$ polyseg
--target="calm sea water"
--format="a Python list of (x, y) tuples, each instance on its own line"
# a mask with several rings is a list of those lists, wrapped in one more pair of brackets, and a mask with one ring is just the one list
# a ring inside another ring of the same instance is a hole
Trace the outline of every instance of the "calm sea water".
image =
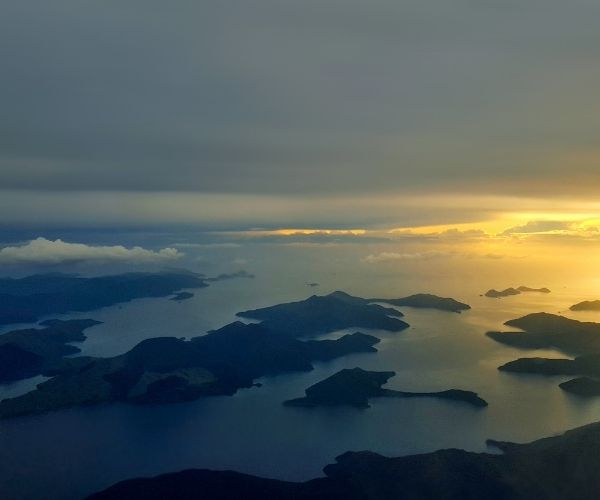
[[(148, 407), (116, 405), (71, 410), (0, 422), (0, 488), (2, 499), (76, 499), (123, 479), (191, 468), (229, 469), (281, 479), (304, 480), (322, 475), (321, 468), (345, 451), (367, 449), (393, 456), (423, 452), (452, 447), (484, 452), (486, 438), (526, 442), (600, 419), (600, 400), (583, 400), (567, 395), (557, 387), (563, 377), (548, 378), (498, 373), (497, 366), (520, 356), (564, 356), (554, 351), (521, 351), (498, 344), (483, 335), (490, 329), (501, 329), (504, 321), (535, 311), (560, 312), (587, 296), (583, 290), (558, 287), (551, 295), (527, 294), (494, 301), (478, 294), (497, 283), (477, 286), (455, 280), (420, 282), (391, 277), (379, 280), (356, 280), (354, 275), (338, 274), (333, 263), (331, 273), (320, 270), (316, 277), (288, 267), (260, 274), (256, 278), (216, 282), (209, 288), (195, 291), (195, 298), (178, 303), (164, 299), (144, 299), (72, 317), (92, 317), (105, 323), (88, 330), (88, 340), (80, 345), (85, 355), (108, 356), (123, 353), (144, 338), (162, 335), (192, 337), (235, 320), (234, 312), (342, 289), (361, 296), (381, 295), (398, 296), (423, 290), (448, 295), (469, 303), (473, 310), (460, 314), (402, 308), (412, 328), (400, 333), (370, 332), (382, 339), (378, 353), (354, 355), (326, 363), (317, 363), (313, 372), (288, 374), (259, 380), (264, 386), (240, 391), (232, 397), (215, 397), (184, 404)], [(287, 408), (281, 402), (302, 395), (305, 388), (345, 367), (397, 371), (388, 387), (410, 391), (427, 391), (460, 388), (476, 391), (491, 404), (480, 410), (455, 402), (430, 399), (374, 399), (369, 410)], [(39, 378), (0, 387), (1, 398), (23, 393), (43, 379)], [(571, 314), (574, 318), (600, 321), (600, 313)], [(307, 288), (306, 281), (321, 281), (319, 288)], [(346, 332), (334, 332), (332, 338)]]

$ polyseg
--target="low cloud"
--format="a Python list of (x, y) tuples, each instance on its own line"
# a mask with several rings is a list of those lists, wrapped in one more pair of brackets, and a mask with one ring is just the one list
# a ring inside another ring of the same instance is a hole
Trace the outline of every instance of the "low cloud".
[(562, 221), (555, 221), (544, 220), (540, 221), (530, 221), (523, 225), (512, 227), (505, 230), (502, 234), (506, 236), (515, 234), (519, 235), (536, 234), (552, 233), (568, 231), (572, 228), (574, 222)]
[(403, 260), (426, 260), (443, 257), (449, 257), (454, 255), (454, 252), (431, 251), (426, 252), (406, 253), (384, 252), (376, 254), (370, 254), (363, 259), (364, 262), (372, 264), (384, 262)]
[(149, 250), (138, 246), (129, 248), (120, 245), (112, 246), (94, 246), (78, 243), (70, 243), (58, 239), (53, 241), (40, 237), (23, 245), (17, 246), (8, 246), (0, 249), (0, 264), (59, 264), (86, 261), (103, 262), (107, 261), (114, 262), (127, 262), (131, 261), (148, 263), (155, 262), (171, 261), (181, 258), (184, 254), (173, 248), (165, 248), (158, 251)]

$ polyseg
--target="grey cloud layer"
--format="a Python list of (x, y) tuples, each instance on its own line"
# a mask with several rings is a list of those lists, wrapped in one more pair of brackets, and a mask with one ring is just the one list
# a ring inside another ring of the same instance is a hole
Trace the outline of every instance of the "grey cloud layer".
[(339, 194), (417, 189), (446, 189), (529, 192), (541, 189), (551, 193), (566, 187), (564, 161), (572, 162), (569, 179), (586, 178), (573, 189), (592, 190), (597, 164), (593, 157), (600, 120), (598, 106), (600, 32), (597, 28), (600, 3), (591, 1), (525, 0), (521, 2), (353, 0), (156, 1), (9, 0), (3, 3), (0, 19), (0, 55), (2, 59), (0, 137), (0, 186), (4, 189), (69, 190), (191, 190), (214, 193), (288, 194), (312, 192)]

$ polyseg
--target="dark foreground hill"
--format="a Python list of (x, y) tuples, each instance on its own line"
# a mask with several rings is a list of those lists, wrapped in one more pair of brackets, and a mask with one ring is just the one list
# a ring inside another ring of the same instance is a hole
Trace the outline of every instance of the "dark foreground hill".
[(337, 499), (360, 500), (530, 500), (597, 500), (600, 492), (600, 422), (569, 431), (562, 435), (543, 439), (527, 444), (489, 442), (502, 450), (503, 454), (474, 453), (455, 449), (442, 450), (426, 454), (389, 458), (370, 452), (349, 452), (337, 457), (336, 463), (324, 467), (325, 477), (301, 483), (265, 479), (229, 471), (188, 470), (150, 478), (126, 480), (88, 498), (92, 500), (160, 500), (168, 498), (183, 500), (218, 500), (233, 499), (256, 500), (308, 500)]

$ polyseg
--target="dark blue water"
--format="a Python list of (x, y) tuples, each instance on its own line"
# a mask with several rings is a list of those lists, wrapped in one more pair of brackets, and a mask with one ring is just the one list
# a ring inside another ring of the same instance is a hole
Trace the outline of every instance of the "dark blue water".
[[(289, 374), (260, 380), (264, 386), (240, 391), (232, 397), (215, 397), (184, 404), (149, 407), (117, 405), (62, 411), (45, 415), (0, 422), (0, 490), (6, 499), (69, 499), (81, 497), (123, 479), (195, 467), (236, 470), (281, 479), (302, 480), (320, 475), (322, 467), (347, 450), (367, 449), (390, 455), (420, 453), (450, 446), (484, 452), (486, 438), (527, 441), (600, 419), (600, 401), (584, 401), (568, 396), (556, 386), (562, 379), (498, 373), (498, 365), (524, 355), (563, 356), (551, 351), (525, 352), (502, 346), (483, 336), (487, 330), (500, 328), (503, 321), (537, 310), (555, 312), (574, 301), (578, 294), (524, 295), (517, 299), (489, 300), (467, 289), (451, 294), (473, 305), (473, 310), (459, 314), (403, 308), (411, 328), (401, 333), (371, 332), (382, 339), (376, 354), (352, 355), (332, 362), (316, 364), (313, 372)], [(89, 339), (81, 345), (84, 355), (115, 355), (127, 350), (143, 338), (159, 335), (194, 336), (234, 320), (235, 311), (303, 298), (316, 291), (305, 286), (305, 280), (266, 275), (260, 279), (221, 282), (197, 292), (193, 299), (178, 303), (162, 299), (145, 299), (77, 316), (105, 321), (88, 331)], [(388, 387), (411, 391), (441, 390), (453, 387), (476, 391), (491, 404), (482, 410), (455, 402), (430, 399), (374, 399), (369, 410), (284, 408), (281, 401), (302, 395), (305, 388), (344, 367), (397, 371)], [(358, 295), (401, 295), (417, 291), (405, 284), (379, 289), (371, 284), (340, 287)], [(2, 388), (1, 397), (12, 396), (33, 386), (28, 381)], [(338, 288), (335, 276), (331, 276), (317, 289), (320, 294)], [(421, 290), (438, 291), (431, 286)]]

